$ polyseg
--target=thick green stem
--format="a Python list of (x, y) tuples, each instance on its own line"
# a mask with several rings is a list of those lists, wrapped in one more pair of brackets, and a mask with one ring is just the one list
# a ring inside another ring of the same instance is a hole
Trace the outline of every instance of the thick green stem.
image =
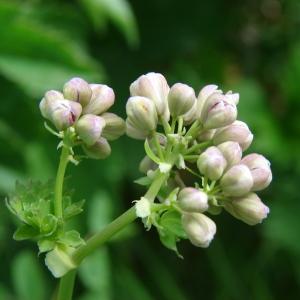
[(147, 192), (144, 197), (148, 200), (148, 201), (153, 202), (158, 193), (161, 188), (161, 187), (167, 178), (168, 178), (169, 174), (167, 173), (160, 173), (157, 177), (153, 182)]
[(76, 275), (76, 270), (71, 270), (71, 271), (67, 273), (64, 277), (61, 278), (60, 282), (57, 296), (57, 300), (71, 300), (72, 298), (73, 291)]
[(64, 177), (66, 169), (69, 159), (69, 149), (63, 145), (60, 160), (55, 183), (54, 200), (54, 209), (55, 215), (59, 218), (63, 218), (63, 212), (62, 197), (63, 187)]

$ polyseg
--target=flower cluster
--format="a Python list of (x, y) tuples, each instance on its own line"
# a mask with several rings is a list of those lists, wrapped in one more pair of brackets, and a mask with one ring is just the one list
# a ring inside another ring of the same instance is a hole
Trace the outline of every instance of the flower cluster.
[[(186, 84), (176, 83), (170, 88), (163, 75), (156, 73), (149, 73), (140, 77), (130, 85), (131, 96), (128, 100), (126, 107), (127, 116), (126, 123), (126, 134), (132, 138), (145, 140), (145, 150), (147, 155), (140, 164), (140, 168), (147, 176), (136, 181), (141, 184), (151, 186), (143, 198), (136, 202), (136, 212), (143, 220), (148, 229), (152, 225), (156, 226), (162, 241), (167, 247), (177, 251), (176, 242), (181, 239), (187, 238), (195, 245), (201, 247), (208, 247), (216, 232), (216, 225), (206, 214), (218, 214), (224, 209), (236, 218), (250, 225), (258, 224), (267, 216), (269, 209), (260, 199), (255, 192), (263, 190), (270, 184), (272, 177), (269, 160), (258, 154), (249, 154), (243, 157), (243, 153), (250, 145), (253, 139), (253, 135), (245, 122), (237, 120), (237, 105), (239, 101), (239, 94), (230, 92), (224, 93), (215, 85), (208, 85), (201, 89), (197, 98), (193, 89)], [(187, 187), (183, 179), (184, 172), (191, 172), (196, 180), (193, 187)], [(155, 198), (159, 198), (159, 202), (154, 202)]]
[(40, 108), (42, 115), (53, 123), (57, 130), (61, 132), (60, 135), (63, 138), (67, 134), (72, 145), (81, 145), (88, 157), (96, 159), (103, 159), (110, 155), (111, 149), (108, 141), (114, 140), (121, 136), (125, 131), (125, 123), (121, 118), (114, 114), (106, 111), (114, 104), (115, 98), (114, 91), (106, 85), (100, 84), (89, 84), (81, 78), (73, 78), (64, 85), (62, 92), (54, 90), (47, 91), (40, 103)]

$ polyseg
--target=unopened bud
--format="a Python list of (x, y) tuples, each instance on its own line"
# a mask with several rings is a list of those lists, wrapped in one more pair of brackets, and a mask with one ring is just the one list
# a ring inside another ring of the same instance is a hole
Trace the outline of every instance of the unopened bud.
[(214, 222), (209, 218), (203, 214), (199, 213), (184, 213), (182, 216), (182, 223), (184, 230), (192, 244), (199, 247), (207, 248), (213, 239), (216, 232), (216, 226)]
[(242, 150), (246, 150), (250, 145), (253, 139), (253, 135), (249, 129), (249, 128), (246, 123), (245, 123), (241, 121), (236, 121), (230, 125), (223, 128), (218, 129), (215, 134), (213, 138), (213, 141), (215, 145), (228, 141), (232, 141), (237, 142), (241, 146)]
[(101, 137), (96, 141), (96, 143), (91, 146), (85, 146), (84, 144), (83, 148), (85, 152), (90, 158), (95, 159), (104, 159), (108, 157), (111, 153), (111, 148), (109, 144), (105, 138)]
[(199, 135), (197, 136), (197, 140), (200, 142), (208, 141), (212, 139), (214, 135), (216, 130), (214, 129), (204, 129), (206, 130), (201, 130)]
[(238, 219), (250, 225), (255, 225), (262, 222), (267, 216), (269, 212), (269, 209), (261, 200), (255, 193), (250, 193), (243, 197), (233, 199), (225, 202), (225, 209), (231, 214)]
[(158, 165), (154, 162), (147, 156), (145, 156), (141, 161), (139, 165), (139, 171), (142, 173), (147, 174), (149, 170), (155, 171), (153, 170), (157, 169)]
[(92, 91), (88, 83), (84, 80), (80, 78), (76, 77), (69, 81), (64, 85), (63, 92), (64, 96), (66, 99), (78, 102), (83, 106), (86, 106), (89, 102), (91, 98), (92, 94)]
[(195, 92), (194, 92), (193, 88), (192, 88), (185, 84), (179, 83), (175, 83), (171, 88), (168, 95), (168, 103), (170, 112), (173, 117), (181, 116), (188, 112), (192, 107), (194, 104), (196, 100)]
[(107, 140), (112, 141), (117, 139), (125, 133), (125, 121), (121, 118), (115, 114), (106, 112), (108, 113), (105, 113), (100, 116), (105, 120), (106, 124), (102, 132), (102, 136), (107, 139)]
[(270, 163), (264, 156), (254, 153), (246, 156), (242, 159), (241, 164), (243, 164), (247, 166), (250, 170), (253, 178), (254, 183), (252, 189), (250, 190), (255, 191), (259, 191), (264, 189), (269, 185), (272, 180), (272, 174), (270, 166)]
[(126, 107), (126, 111), (128, 118), (135, 128), (141, 129), (143, 131), (150, 132), (156, 129), (157, 125), (158, 117), (157, 119), (157, 114), (154, 103), (150, 99), (143, 97), (136, 96), (134, 97), (130, 97), (127, 102)]
[(179, 193), (177, 198), (179, 206), (183, 211), (188, 212), (196, 212), (201, 213), (207, 210), (209, 206), (208, 205), (208, 197), (206, 193), (195, 188), (189, 187), (187, 187), (182, 189)]
[(224, 95), (227, 101), (232, 103), (236, 105), (239, 103), (239, 93), (232, 93), (232, 91), (229, 91)]
[(200, 172), (205, 175), (210, 179), (213, 180), (217, 180), (222, 176), (223, 172), (225, 169), (227, 164), (225, 159), (220, 150), (216, 147), (212, 146), (212, 147), (207, 148), (199, 157), (197, 161), (197, 165)]
[(104, 118), (95, 115), (89, 114), (87, 114), (82, 116), (76, 124), (76, 131), (80, 137), (86, 145), (90, 146), (96, 143), (96, 141), (100, 138), (103, 129), (106, 124)]
[(130, 90), (131, 96), (141, 96), (146, 97), (150, 99), (154, 102), (157, 112), (158, 116), (163, 117), (167, 122), (169, 119), (169, 114), (167, 98), (170, 89), (167, 82), (165, 78), (162, 74), (152, 72), (145, 75), (140, 76), (139, 78), (130, 85)]
[(229, 141), (227, 142), (225, 142), (219, 145), (218, 146), (217, 148), (221, 151), (227, 162), (227, 168), (228, 168), (240, 162), (242, 157), (242, 150), (240, 146), (237, 142), (233, 142)]
[(126, 134), (130, 137), (134, 139), (143, 140), (145, 140), (149, 134), (149, 132), (136, 128), (131, 121), (127, 117), (126, 121), (125, 126), (126, 124)]
[(253, 181), (251, 173), (248, 167), (244, 165), (236, 165), (232, 167), (224, 174), (224, 175), (221, 180), (221, 185), (223, 192), (227, 195), (234, 196), (236, 197), (244, 195), (250, 191), (253, 185)]
[(82, 108), (80, 104), (76, 102), (67, 100), (58, 100), (54, 102), (53, 103), (52, 107), (52, 111), (50, 114), (49, 118), (58, 130), (64, 130), (68, 128), (74, 124), (78, 119), (82, 111)]
[(39, 105), (40, 110), (43, 117), (49, 119), (50, 119), (53, 109), (54, 105), (57, 100), (62, 100), (64, 99), (63, 94), (59, 92), (54, 90), (50, 90), (45, 93), (44, 97), (41, 101)]
[(92, 91), (92, 94), (91, 99), (87, 106), (86, 105), (83, 109), (83, 113), (86, 114), (92, 114), (99, 115), (107, 111), (114, 103), (115, 99), (115, 95), (113, 89), (106, 85), (102, 84), (91, 84), (89, 85)]
[(197, 120), (197, 100), (198, 102), (197, 98), (194, 104), (190, 110), (183, 115), (183, 121), (185, 125), (189, 125), (193, 123), (193, 122)]

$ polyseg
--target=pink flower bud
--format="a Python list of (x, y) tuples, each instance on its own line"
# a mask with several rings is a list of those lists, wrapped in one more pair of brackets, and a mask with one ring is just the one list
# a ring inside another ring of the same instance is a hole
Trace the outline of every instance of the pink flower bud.
[(104, 118), (94, 115), (90, 114), (86, 114), (81, 117), (76, 124), (75, 128), (79, 136), (83, 141), (86, 145), (90, 146), (96, 143), (96, 141), (100, 138), (102, 131), (106, 124)]
[(235, 198), (231, 200), (225, 202), (225, 209), (236, 218), (250, 225), (255, 225), (262, 222), (267, 216), (269, 212), (269, 208), (265, 205), (255, 193), (250, 193), (245, 196), (239, 198)]
[(198, 134), (197, 139), (200, 143), (201, 142), (212, 140), (212, 139), (214, 135), (216, 130), (214, 129), (204, 129), (206, 130), (201, 130), (199, 136)]
[(201, 213), (207, 210), (209, 206), (208, 205), (208, 197), (206, 193), (195, 188), (189, 187), (187, 187), (182, 189), (179, 193), (177, 198), (179, 206), (183, 211), (188, 212), (197, 212)]
[(89, 85), (92, 91), (92, 94), (91, 99), (87, 106), (86, 105), (83, 109), (83, 113), (86, 114), (90, 114), (99, 115), (107, 111), (114, 103), (115, 99), (115, 95), (113, 89), (106, 85), (100, 84), (91, 84)]
[(131, 96), (142, 96), (148, 98), (154, 102), (157, 112), (158, 116), (163, 117), (167, 122), (169, 119), (169, 114), (167, 98), (170, 89), (164, 76), (158, 73), (151, 72), (141, 76), (130, 85), (130, 90)]
[(270, 163), (264, 156), (254, 153), (246, 156), (242, 159), (241, 164), (243, 164), (247, 166), (250, 170), (253, 178), (254, 183), (252, 189), (250, 190), (255, 191), (259, 191), (264, 189), (269, 185), (272, 180), (272, 174), (270, 166)]
[(216, 232), (216, 226), (214, 222), (209, 218), (203, 214), (199, 213), (184, 213), (182, 216), (182, 223), (184, 230), (192, 244), (199, 247), (207, 248), (213, 239)]
[(212, 129), (221, 127), (226, 126), (234, 122), (237, 116), (237, 110), (236, 106), (232, 103), (227, 101), (225, 96), (218, 92), (215, 92), (207, 98), (203, 105), (201, 113), (200, 120), (203, 124), (204, 128), (208, 129)]
[(121, 136), (125, 133), (125, 121), (121, 118), (115, 114), (106, 112), (108, 113), (105, 113), (100, 116), (105, 120), (106, 124), (102, 132), (102, 136), (108, 140), (110, 141), (118, 139)]
[(88, 83), (84, 80), (80, 78), (76, 77), (70, 80), (64, 85), (63, 92), (64, 96), (66, 99), (78, 102), (83, 106), (86, 106), (89, 102), (91, 98), (92, 94), (92, 91)]
[(91, 146), (85, 146), (84, 144), (83, 148), (84, 150), (87, 155), (88, 156), (93, 159), (104, 159), (108, 157), (111, 153), (111, 148), (109, 144), (105, 138), (101, 137), (96, 141), (96, 143)]
[(225, 169), (227, 164), (225, 159), (221, 152), (217, 147), (213, 146), (208, 148), (199, 156), (199, 157), (197, 161), (197, 165), (200, 172), (205, 175), (210, 179), (213, 180), (217, 180), (222, 176), (223, 172)]
[(221, 151), (227, 162), (227, 168), (228, 168), (240, 162), (242, 157), (242, 150), (240, 146), (237, 142), (233, 142), (230, 141), (226, 142), (219, 144), (217, 148)]
[(227, 101), (232, 103), (236, 105), (239, 103), (239, 93), (232, 93), (232, 91), (229, 91), (224, 95)]
[(223, 192), (227, 195), (234, 196), (238, 197), (244, 195), (250, 191), (253, 185), (253, 181), (251, 173), (248, 167), (244, 165), (235, 165), (230, 168), (224, 175), (220, 181)]
[(145, 140), (149, 134), (149, 132), (136, 128), (133, 124), (129, 119), (126, 119), (126, 133), (129, 137), (140, 140)]
[(213, 138), (213, 141), (215, 145), (217, 145), (224, 142), (229, 141), (237, 142), (241, 146), (242, 150), (246, 150), (250, 145), (253, 139), (253, 135), (249, 129), (246, 123), (245, 123), (241, 121), (236, 121), (230, 125), (223, 128), (217, 129), (217, 130)]
[(171, 115), (175, 117), (184, 115), (186, 113), (191, 109), (194, 104), (196, 100), (195, 92), (192, 88), (185, 84), (179, 83), (175, 83), (171, 88), (168, 95), (168, 102), (169, 108)]
[(51, 90), (46, 92), (44, 97), (41, 101), (39, 106), (41, 113), (44, 118), (50, 119), (53, 109), (55, 106), (55, 102), (58, 100), (64, 100), (63, 94), (59, 92), (54, 90)]

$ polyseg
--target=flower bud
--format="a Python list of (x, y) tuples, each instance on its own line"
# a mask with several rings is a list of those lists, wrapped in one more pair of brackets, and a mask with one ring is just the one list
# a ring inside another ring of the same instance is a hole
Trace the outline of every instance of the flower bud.
[(64, 85), (63, 90), (64, 97), (69, 100), (76, 101), (74, 102), (79, 102), (82, 106), (86, 106), (89, 102), (91, 98), (92, 94), (92, 91), (88, 83), (84, 80), (80, 78), (76, 77), (70, 80)]
[(86, 145), (90, 146), (96, 143), (96, 141), (100, 138), (102, 131), (106, 124), (104, 118), (95, 115), (89, 114), (87, 114), (82, 116), (76, 124), (76, 131), (80, 137)]
[(236, 218), (250, 225), (255, 225), (262, 222), (267, 216), (269, 212), (269, 209), (261, 200), (255, 193), (250, 193), (243, 197), (233, 199), (225, 202), (225, 209)]
[(197, 161), (197, 166), (200, 172), (205, 175), (210, 179), (213, 180), (217, 180), (222, 176), (223, 172), (225, 169), (227, 164), (225, 159), (220, 150), (216, 147), (212, 146), (212, 147), (207, 148), (199, 157)]
[(108, 140), (110, 141), (118, 139), (121, 136), (125, 133), (125, 121), (121, 118), (115, 114), (106, 112), (108, 113), (105, 113), (100, 116), (105, 120), (106, 124), (102, 132), (102, 136)]
[(91, 99), (87, 106), (86, 105), (83, 109), (83, 113), (86, 114), (90, 114), (99, 115), (107, 111), (114, 103), (115, 99), (115, 95), (113, 89), (106, 85), (102, 84), (91, 84), (89, 85), (92, 91), (92, 94)]
[(224, 174), (224, 175), (221, 180), (221, 186), (224, 193), (231, 196), (236, 196), (236, 197), (244, 195), (250, 191), (253, 185), (253, 181), (251, 173), (248, 167), (244, 165), (236, 165), (232, 167)]
[(157, 169), (158, 165), (154, 162), (147, 156), (145, 156), (141, 161), (139, 165), (139, 171), (142, 173), (147, 174), (149, 170), (155, 171), (153, 170)]
[(164, 76), (158, 73), (151, 72), (141, 76), (130, 85), (130, 90), (131, 96), (142, 96), (148, 98), (154, 102), (157, 112), (158, 116), (163, 117), (167, 122), (169, 119), (169, 113), (167, 99), (168, 94), (170, 89)]
[(201, 213), (207, 210), (209, 206), (208, 205), (208, 197), (206, 193), (195, 188), (189, 187), (187, 187), (182, 189), (179, 193), (177, 198), (179, 206), (183, 211), (188, 212), (196, 212)]
[(156, 111), (154, 103), (150, 99), (143, 97), (136, 96), (134, 97), (130, 97), (127, 102), (126, 107), (126, 111), (128, 118), (134, 127), (146, 132), (150, 132), (156, 129), (158, 120)]
[(227, 101), (236, 105), (239, 103), (239, 93), (232, 93), (232, 91), (228, 91), (225, 95), (225, 97)]
[(207, 98), (203, 105), (201, 113), (200, 120), (203, 124), (204, 128), (208, 129), (212, 129), (221, 127), (226, 126), (230, 124), (236, 120), (237, 114), (237, 109), (234, 104), (227, 101), (224, 95), (218, 92), (215, 92)]
[(242, 159), (241, 164), (243, 164), (247, 166), (250, 170), (253, 178), (254, 183), (252, 189), (250, 190), (254, 191), (258, 191), (262, 190), (268, 186), (272, 180), (272, 174), (270, 166), (270, 163), (264, 156), (254, 153), (246, 156)]
[(215, 134), (213, 138), (213, 141), (215, 145), (217, 145), (226, 141), (233, 141), (239, 143), (243, 151), (247, 149), (250, 145), (253, 139), (253, 135), (249, 129), (249, 128), (246, 123), (245, 123), (241, 121), (236, 121), (230, 125), (223, 128), (218, 129)]
[(225, 142), (219, 145), (218, 146), (217, 148), (221, 151), (227, 162), (227, 168), (228, 168), (240, 162), (242, 157), (242, 150), (240, 146), (237, 142), (233, 142), (229, 141), (227, 142)]
[(149, 134), (149, 132), (136, 128), (128, 118), (126, 120), (125, 126), (126, 124), (126, 133), (129, 137), (140, 140), (145, 140)]
[(108, 157), (111, 153), (111, 148), (109, 144), (105, 138), (101, 137), (96, 141), (96, 143), (91, 146), (88, 146), (84, 145), (83, 148), (85, 152), (90, 158), (95, 159), (104, 159)]
[(214, 237), (216, 230), (216, 226), (214, 222), (209, 218), (203, 214), (199, 213), (184, 213), (182, 216), (182, 223), (184, 230), (192, 244), (199, 247), (207, 248)]
[(198, 102), (197, 98), (194, 104), (190, 110), (183, 115), (183, 119), (184, 125), (189, 125), (193, 123), (193, 122), (197, 120), (197, 100)]
[(197, 141), (201, 142), (208, 141), (212, 139), (214, 135), (216, 130), (214, 129), (204, 129), (206, 130), (201, 130), (199, 135), (197, 137)]
[(173, 117), (181, 116), (188, 112), (193, 106), (196, 100), (195, 92), (192, 88), (185, 84), (179, 83), (175, 83), (171, 88), (168, 95), (168, 103), (170, 112)]
[(52, 107), (52, 111), (50, 114), (49, 118), (58, 130), (64, 130), (68, 128), (74, 124), (78, 119), (82, 111), (82, 108), (80, 104), (76, 102), (67, 100), (58, 100), (54, 102), (53, 103)]
[(51, 114), (55, 105), (55, 102), (58, 100), (62, 100), (64, 99), (63, 94), (59, 92), (54, 90), (51, 90), (46, 92), (44, 97), (41, 101), (39, 105), (40, 110), (43, 117), (49, 119), (50, 119)]

